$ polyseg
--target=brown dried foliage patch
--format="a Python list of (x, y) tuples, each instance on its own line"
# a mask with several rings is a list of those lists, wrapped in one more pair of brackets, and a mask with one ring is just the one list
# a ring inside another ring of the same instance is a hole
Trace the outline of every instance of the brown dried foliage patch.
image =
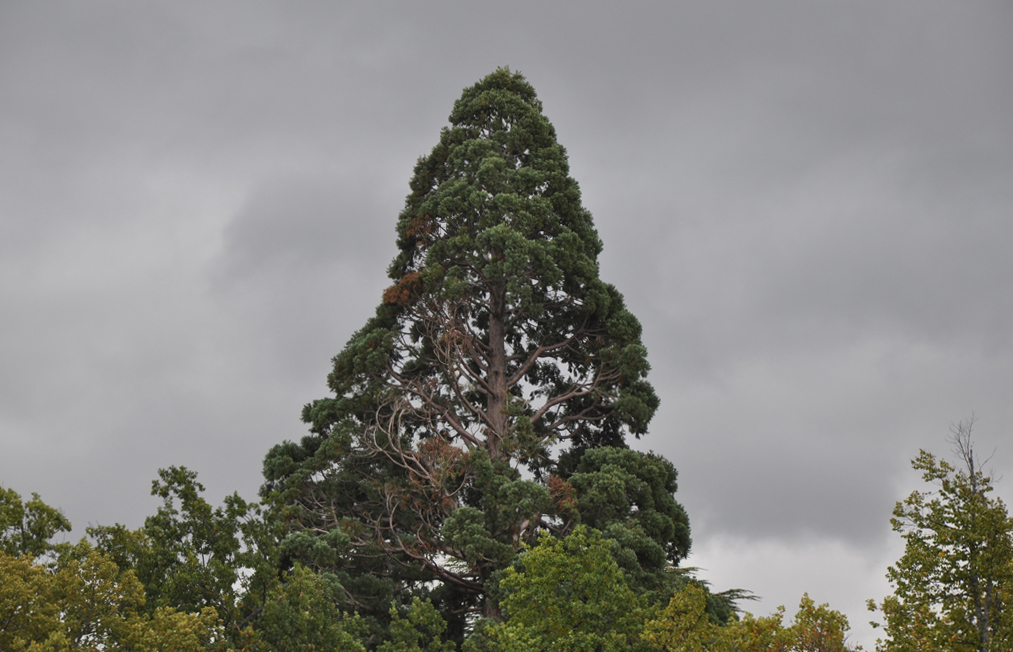
[(417, 239), (417, 246), (423, 246), (432, 240), (432, 235), (434, 231), (434, 224), (432, 219), (427, 214), (410, 219), (405, 231), (407, 237)]
[(408, 303), (421, 287), (421, 274), (413, 271), (406, 274), (396, 283), (385, 290), (382, 299), (385, 304), (394, 305), (403, 305)]
[(575, 512), (577, 507), (576, 500), (575, 491), (572, 485), (568, 482), (556, 475), (550, 475), (547, 479), (547, 486), (553, 504), (559, 511), (571, 513)]
[(420, 458), (436, 475), (445, 476), (454, 474), (465, 453), (461, 450), (440, 437), (433, 437), (420, 442), (418, 446), (418, 453)]

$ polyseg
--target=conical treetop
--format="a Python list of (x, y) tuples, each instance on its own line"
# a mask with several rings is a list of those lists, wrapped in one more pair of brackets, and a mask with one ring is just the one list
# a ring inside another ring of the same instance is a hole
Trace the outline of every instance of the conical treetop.
[[(521, 456), (538, 467), (544, 445), (565, 439), (579, 445), (623, 445), (624, 433), (643, 434), (659, 402), (645, 378), (648, 366), (639, 323), (625, 308), (619, 291), (598, 279), (597, 255), (602, 248), (590, 214), (581, 204), (578, 184), (569, 176), (566, 154), (531, 87), (519, 74), (501, 68), (464, 92), (431, 154), (419, 160), (397, 228), (399, 253), (387, 271), (395, 283), (386, 290), (376, 315), (336, 359), (330, 382), (339, 403), (361, 403), (363, 390), (375, 398), (390, 391), (422, 402), (428, 437), (444, 429), (464, 447), (485, 446), (494, 458), (503, 455), (504, 440), (522, 437)], [(324, 432), (347, 412), (327, 399), (312, 406), (307, 413), (318, 432)]]
[(674, 498), (676, 471), (666, 459), (626, 449), (626, 436), (643, 434), (659, 402), (646, 377), (648, 366), (639, 322), (625, 307), (619, 291), (600, 280), (597, 258), (602, 246), (575, 181), (569, 176), (566, 155), (531, 86), (518, 74), (501, 68), (462, 93), (433, 152), (418, 161), (397, 227), (398, 254), (387, 270), (392, 280), (375, 314), (336, 357), (328, 382), (334, 395), (306, 405), (303, 415), (314, 435), (275, 447), (265, 460), (266, 491), (296, 528), (286, 548), (293, 557), (338, 576), (355, 609), (384, 618), (392, 597), (425, 594), (454, 616), (452, 625), (460, 635), (474, 611), (495, 618), (498, 576), (540, 532), (563, 536), (583, 518), (615, 542), (617, 561), (644, 590), (665, 585), (668, 567), (686, 556), (690, 544), (688, 518)]

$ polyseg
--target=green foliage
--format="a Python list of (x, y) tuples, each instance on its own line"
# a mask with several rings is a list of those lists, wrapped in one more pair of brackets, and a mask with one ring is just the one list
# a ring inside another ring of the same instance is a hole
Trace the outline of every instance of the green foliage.
[(214, 507), (203, 498), (204, 488), (195, 473), (181, 466), (159, 470), (159, 479), (152, 483), (152, 494), (163, 500), (155, 515), (146, 518), (144, 528), (130, 530), (121, 525), (90, 527), (88, 531), (100, 551), (119, 568), (134, 572), (144, 587), (146, 595), (144, 610), (150, 617), (163, 612), (163, 620), (173, 613), (200, 614), (212, 610), (220, 621), (227, 638), (235, 644), (240, 632), (263, 606), (271, 587), (277, 583), (275, 526), (261, 518), (259, 505), (246, 503), (236, 494), (226, 497), (222, 506)]
[(402, 617), (397, 608), (393, 606), (390, 611), (392, 619), (390, 630), (391, 640), (384, 642), (377, 648), (378, 652), (453, 652), (457, 649), (453, 641), (447, 641), (443, 639), (447, 626), (445, 621), (430, 601), (422, 601), (415, 596), (406, 617)]
[(42, 566), (34, 564), (30, 555), (14, 556), (0, 550), (0, 649), (12, 652), (20, 652), (27, 649), (52, 650), (66, 649), (68, 643), (60, 624), (58, 603), (54, 594), (52, 575)]
[(499, 651), (525, 650), (568, 651), (601, 650), (605, 652), (646, 649), (638, 640), (642, 622), (642, 605), (625, 581), (623, 573), (610, 554), (611, 544), (595, 531), (579, 525), (569, 536), (561, 540), (546, 536), (519, 560), (521, 570), (508, 568), (502, 584), (508, 595), (501, 605), (506, 617), (504, 622), (493, 625), (483, 634)]
[(135, 569), (146, 564), (151, 553), (151, 541), (144, 529), (130, 530), (119, 523), (112, 526), (89, 526), (86, 531), (97, 549), (116, 564), (120, 569)]
[(817, 605), (805, 594), (801, 600), (799, 610), (795, 615), (794, 622), (790, 629), (790, 636), (794, 643), (787, 649), (820, 652), (847, 652), (853, 648), (846, 643), (849, 624), (846, 616), (830, 608), (827, 604)]
[(341, 588), (333, 576), (315, 574), (301, 565), (296, 565), (283, 583), (274, 587), (252, 627), (243, 632), (243, 649), (252, 652), (268, 652), (272, 650), (284, 650), (288, 652), (311, 652), (327, 650), (366, 651), (358, 638), (359, 622), (343, 614), (336, 605)]
[(701, 587), (690, 584), (672, 596), (668, 604), (658, 617), (646, 621), (640, 638), (655, 649), (670, 650), (679, 650), (685, 652), (699, 652), (728, 649), (729, 631), (713, 622), (707, 613), (707, 592)]
[(884, 613), (886, 638), (877, 648), (884, 651), (909, 651), (933, 649), (976, 650), (984, 651), (1013, 649), (1013, 610), (1009, 607), (1013, 591), (1013, 523), (1002, 500), (992, 497), (992, 479), (984, 473), (974, 452), (971, 440), (972, 421), (959, 424), (951, 441), (958, 459), (957, 466), (922, 450), (911, 466), (922, 472), (924, 481), (937, 485), (935, 491), (913, 493), (895, 507), (892, 525), (905, 539), (905, 555), (887, 571), (895, 592), (878, 606), (870, 600), (870, 609)]
[(560, 466), (564, 468), (571, 459), (578, 459), (574, 471), (565, 478), (575, 493), (577, 511), (582, 523), (601, 531), (605, 537), (614, 541), (613, 554), (633, 588), (669, 592), (673, 587), (668, 570), (687, 556), (691, 543), (688, 515), (673, 496), (677, 488), (677, 473), (673, 465), (661, 456), (620, 448), (605, 447), (578, 451), (564, 459)]
[(158, 608), (151, 616), (144, 612), (144, 589), (132, 571), (120, 569), (112, 560), (84, 541), (65, 551), (55, 568), (35, 563), (29, 555), (15, 557), (0, 551), (0, 648), (6, 652), (47, 652), (117, 650), (129, 650), (133, 652), (202, 652), (213, 649), (224, 637), (214, 609), (207, 608), (198, 614), (182, 613), (170, 608)]
[(85, 542), (81, 542), (59, 560), (53, 588), (57, 597), (64, 632), (72, 649), (100, 650), (112, 646), (126, 636), (130, 620), (136, 620), (145, 601), (144, 588), (131, 571), (122, 572), (117, 565)]
[(803, 597), (794, 625), (786, 628), (782, 623), (783, 610), (771, 617), (756, 619), (751, 616), (719, 622), (712, 614), (713, 595), (700, 583), (682, 582), (659, 603), (651, 593), (638, 595), (626, 582), (626, 575), (614, 559), (615, 542), (587, 526), (579, 526), (563, 540), (545, 536), (536, 547), (521, 555), (515, 566), (507, 569), (502, 584), (506, 595), (501, 603), (505, 620), (480, 628), (466, 643), (465, 650), (568, 650), (635, 651), (662, 650), (730, 652), (747, 652), (763, 650), (841, 652), (847, 649), (843, 644), (848, 628), (847, 619), (825, 605), (816, 606), (807, 596)]
[(224, 632), (213, 608), (206, 607), (196, 614), (181, 612), (169, 607), (159, 607), (146, 619), (136, 619), (129, 621), (122, 648), (131, 652), (203, 652), (223, 649)]
[(13, 490), (0, 487), (0, 551), (15, 556), (24, 554), (37, 556), (52, 552), (58, 552), (66, 546), (59, 544), (54, 544), (50, 541), (58, 532), (69, 532), (72, 527), (68, 519), (58, 510), (43, 503), (37, 494), (33, 492), (31, 501), (24, 502), (19, 494)]
[(170, 607), (190, 613), (200, 613), (206, 606), (214, 609), (228, 631), (235, 632), (244, 618), (260, 603), (273, 574), (268, 544), (264, 540), (269, 534), (267, 526), (259, 517), (259, 506), (245, 502), (236, 494), (226, 497), (223, 507), (213, 508), (201, 495), (205, 488), (197, 481), (195, 473), (181, 466), (159, 470), (159, 480), (152, 482), (152, 493), (164, 501), (156, 513), (146, 519), (143, 532), (130, 534), (120, 529), (105, 530), (103, 542), (112, 554), (134, 565), (138, 576), (145, 586), (150, 607)]
[(698, 586), (690, 585), (674, 595), (659, 616), (645, 622), (642, 639), (657, 650), (678, 650), (682, 652), (851, 652), (862, 648), (847, 646), (846, 639), (850, 628), (846, 617), (826, 604), (818, 605), (806, 594), (802, 598), (791, 625), (783, 624), (784, 606), (769, 616), (757, 618), (749, 614), (720, 627), (707, 614), (708, 594)]
[[(561, 537), (582, 519), (597, 521), (591, 511), (610, 495), (620, 502), (601, 523), (638, 590), (665, 586), (659, 576), (689, 552), (688, 519), (670, 494), (675, 488), (675, 469), (658, 457), (619, 453), (579, 460), (596, 448), (624, 449), (627, 437), (644, 435), (659, 402), (646, 377), (649, 367), (639, 325), (615, 288), (599, 279), (597, 258), (602, 246), (561, 147), (533, 89), (521, 75), (501, 68), (462, 93), (433, 152), (418, 161), (397, 227), (398, 254), (387, 270), (392, 281), (374, 315), (336, 357), (327, 382), (334, 395), (307, 404), (302, 414), (312, 433), (299, 443), (286, 442), (272, 449), (265, 461), (263, 495), (271, 501), (274, 517), (291, 525), (293, 539), (283, 545), (283, 564), (300, 561), (317, 571), (335, 574), (345, 589), (347, 607), (358, 609), (376, 633), (389, 621), (390, 601), (405, 609), (413, 597), (428, 599), (447, 617), (449, 638), (460, 642), (474, 614), (497, 618), (495, 596), (502, 571), (544, 531)], [(623, 486), (605, 493), (603, 477), (611, 475)], [(556, 463), (559, 449), (570, 450), (571, 467)], [(586, 496), (565, 478), (572, 475), (587, 485)], [(320, 545), (308, 543), (307, 536), (326, 540)]]
[(728, 626), (722, 634), (722, 639), (729, 650), (740, 652), (858, 652), (863, 648), (846, 643), (850, 627), (847, 617), (825, 604), (818, 605), (806, 594), (802, 597), (791, 625), (783, 625), (784, 607), (779, 607), (775, 613), (766, 617), (756, 618), (749, 614)]

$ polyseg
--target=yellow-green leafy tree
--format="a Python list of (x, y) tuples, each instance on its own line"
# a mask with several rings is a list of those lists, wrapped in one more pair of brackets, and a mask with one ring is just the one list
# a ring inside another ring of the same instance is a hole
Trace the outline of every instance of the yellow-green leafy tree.
[(922, 450), (912, 464), (936, 490), (914, 492), (895, 507), (892, 525), (905, 539), (905, 552), (899, 561), (888, 569), (888, 577), (895, 591), (878, 605), (870, 601), (870, 609), (882, 612), (886, 637), (877, 644), (881, 652), (914, 652), (924, 650), (962, 650), (988, 652), (1013, 649), (1013, 539), (1013, 523), (1002, 500), (992, 495), (993, 482), (973, 449), (971, 434), (973, 420), (955, 426), (951, 440), (956, 459), (953, 464)]
[(0, 649), (12, 652), (33, 649), (43, 651), (67, 649), (68, 643), (62, 631), (58, 604), (53, 595), (53, 576), (41, 565), (35, 564), (31, 555), (16, 556), (0, 551)]
[(661, 614), (645, 623), (642, 638), (656, 650), (687, 652), (851, 652), (862, 648), (850, 646), (847, 641), (849, 626), (846, 616), (824, 604), (817, 605), (807, 594), (803, 595), (792, 623), (788, 625), (784, 624), (784, 607), (779, 607), (775, 613), (764, 617), (755, 617), (748, 613), (724, 626), (714, 622), (706, 613), (707, 593), (701, 588), (691, 584), (675, 594)]
[(699, 652), (728, 649), (729, 629), (714, 622), (707, 614), (707, 595), (705, 589), (691, 584), (671, 597), (668, 604), (659, 616), (646, 622), (641, 638), (654, 649), (663, 650), (679, 650), (683, 652)]
[(581, 652), (587, 650), (610, 652), (651, 649), (640, 638), (643, 620), (643, 604), (626, 584), (623, 572), (612, 557), (610, 549), (614, 544), (594, 530), (579, 525), (568, 537), (559, 540), (545, 535), (534, 548), (522, 555), (520, 562), (521, 569), (509, 568), (501, 584), (508, 595), (501, 603), (505, 616), (505, 621), (492, 626), (479, 635), (486, 640), (489, 648), (505, 652), (524, 651)]
[[(160, 607), (151, 612), (145, 610), (145, 590), (132, 569), (120, 567), (113, 559), (84, 540), (75, 545), (51, 543), (50, 539), (57, 531), (70, 531), (71, 525), (60, 512), (46, 505), (36, 496), (26, 504), (13, 490), (4, 490), (3, 502), (16, 527), (7, 528), (9, 549), (0, 550), (0, 649), (4, 652), (61, 652), (65, 651), (198, 652), (222, 649), (224, 634), (214, 609), (208, 608), (195, 613), (182, 612), (170, 607)], [(18, 528), (18, 523), (30, 525)]]
[(71, 524), (61, 511), (44, 503), (37, 494), (33, 494), (31, 500), (26, 501), (14, 490), (0, 487), (0, 550), (10, 555), (28, 554), (34, 556), (57, 552), (66, 547), (65, 544), (55, 544), (51, 539), (58, 533), (71, 531)]

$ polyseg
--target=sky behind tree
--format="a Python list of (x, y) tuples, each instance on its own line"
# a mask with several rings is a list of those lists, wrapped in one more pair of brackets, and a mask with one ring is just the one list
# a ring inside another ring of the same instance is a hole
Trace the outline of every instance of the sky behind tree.
[(181, 464), (198, 471), (214, 501), (233, 490), (253, 498), (268, 447), (303, 435), (301, 405), (325, 394), (330, 360), (379, 303), (413, 164), (433, 147), (460, 91), (501, 65), (523, 73), (539, 93), (604, 243), (600, 277), (616, 285), (642, 323), (661, 408), (638, 447), (668, 456), (680, 471), (679, 497), (692, 519), (695, 564), (717, 589), (744, 587), (762, 596), (757, 613), (796, 604), (803, 591), (848, 613), (863, 643), (870, 641), (862, 604), (885, 593), (884, 570), (902, 549), (888, 522), (894, 502), (920, 485), (907, 463), (922, 448), (945, 454), (950, 424), (977, 414), (976, 435), (999, 475), (1013, 468), (1013, 255), (1013, 37), (1013, 8), (1007, 3), (514, 3), (117, 3), (4, 3), (0, 15), (0, 484), (60, 506), (76, 526), (122, 522), (134, 528), (157, 507), (147, 492), (158, 468)]

